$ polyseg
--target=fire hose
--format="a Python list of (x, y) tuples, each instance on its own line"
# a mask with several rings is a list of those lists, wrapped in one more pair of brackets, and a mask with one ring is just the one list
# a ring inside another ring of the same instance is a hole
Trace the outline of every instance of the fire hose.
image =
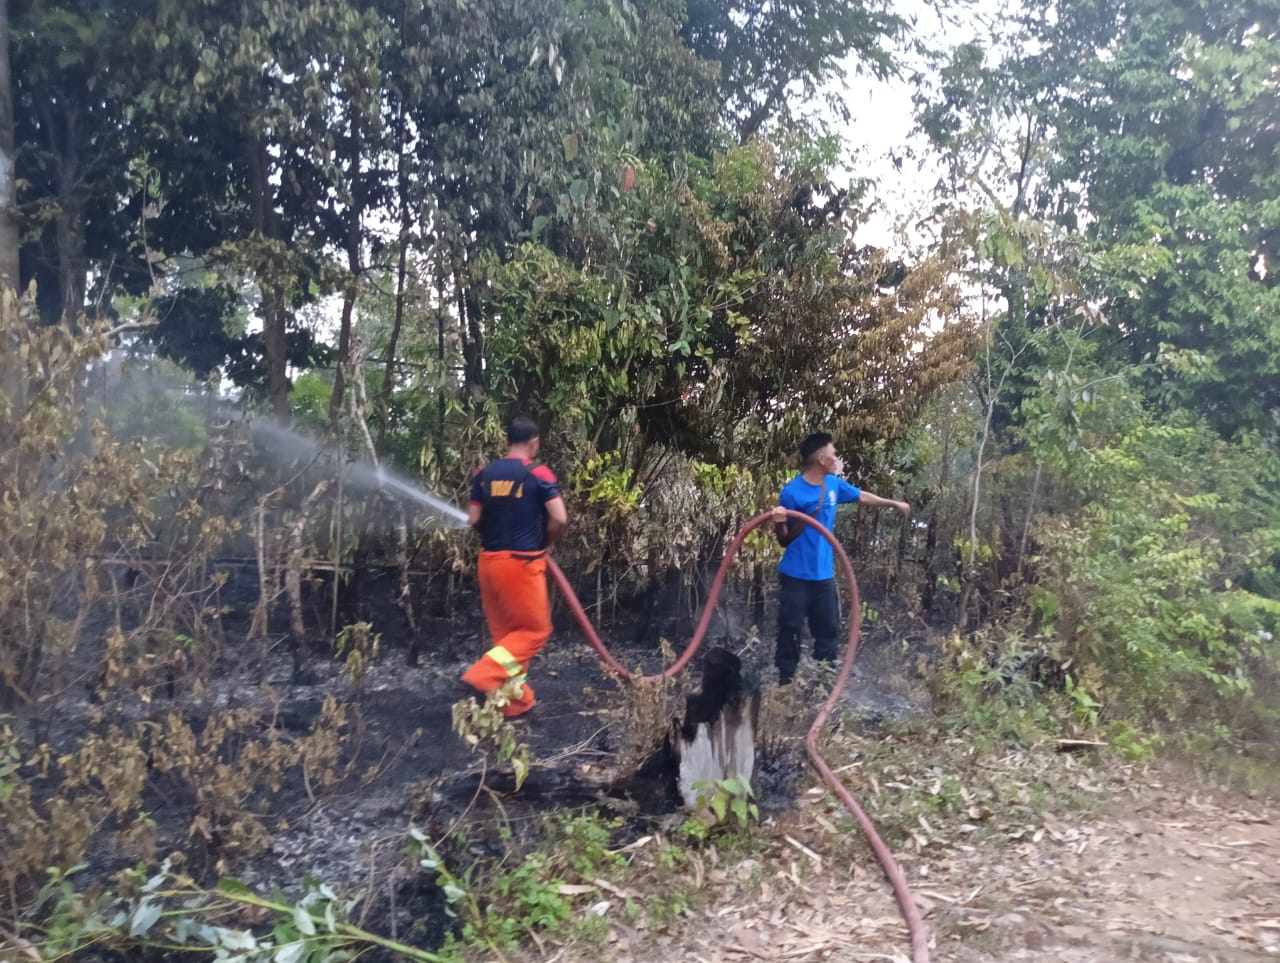
[[(831, 544), (847, 578), (851, 613), (848, 642), (840, 668), (831, 692), (819, 711), (806, 736), (806, 749), (811, 762), (825, 783), (855, 817), (892, 888), (911, 939), (914, 963), (929, 963), (928, 935), (905, 878), (888, 848), (880, 838), (874, 825), (822, 756), (818, 746), (818, 737), (845, 688), (852, 672), (860, 633), (861, 611), (859, 592), (852, 564), (846, 552), (830, 531), (809, 515), (787, 509), (787, 517), (812, 526)], [(553, 579), (562, 592), (581, 630), (609, 670), (627, 681), (654, 682), (673, 677), (688, 665), (708, 630), (717, 600), (729, 573), (732, 561), (749, 533), (772, 518), (772, 511), (755, 516), (742, 527), (727, 547), (713, 583), (700, 620), (688, 645), (678, 659), (663, 672), (638, 678), (624, 668), (612, 655), (599, 637), (565, 575), (552, 559), (548, 559), (548, 568)]]

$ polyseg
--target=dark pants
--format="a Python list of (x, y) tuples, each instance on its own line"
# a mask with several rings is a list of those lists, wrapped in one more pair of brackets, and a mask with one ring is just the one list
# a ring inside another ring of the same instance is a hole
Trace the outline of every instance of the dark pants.
[(838, 598), (834, 580), (811, 581), (799, 579), (780, 573), (780, 590), (778, 614), (778, 636), (775, 660), (781, 683), (788, 683), (794, 675), (800, 659), (800, 637), (806, 617), (814, 640), (814, 658), (821, 661), (835, 661), (838, 651), (840, 622)]

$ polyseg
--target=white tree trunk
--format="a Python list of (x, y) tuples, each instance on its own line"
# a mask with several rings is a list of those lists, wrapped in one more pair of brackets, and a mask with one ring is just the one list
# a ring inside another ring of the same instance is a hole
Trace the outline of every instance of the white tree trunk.
[(0, 290), (7, 286), (16, 290), (19, 284), (18, 263), (18, 227), (16, 207), (16, 183), (14, 166), (15, 148), (14, 115), (9, 49), (10, 44), (8, 0), (0, 0)]

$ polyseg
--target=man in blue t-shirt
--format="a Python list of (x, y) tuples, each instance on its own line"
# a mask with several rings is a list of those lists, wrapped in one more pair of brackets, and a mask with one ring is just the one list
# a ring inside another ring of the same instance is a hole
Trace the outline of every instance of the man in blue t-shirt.
[(834, 531), (837, 505), (856, 501), (871, 507), (892, 507), (906, 517), (911, 513), (909, 503), (883, 498), (846, 482), (841, 476), (844, 465), (838, 456), (830, 433), (814, 433), (804, 438), (799, 447), (802, 472), (782, 489), (779, 505), (773, 511), (776, 538), (786, 550), (779, 565), (780, 591), (778, 617), (778, 636), (775, 660), (781, 684), (790, 684), (800, 660), (799, 639), (806, 617), (814, 640), (814, 656), (818, 661), (834, 661), (838, 650), (840, 627), (838, 599), (834, 579), (834, 550), (828, 541), (813, 527), (785, 515), (787, 509), (811, 515), (823, 526)]

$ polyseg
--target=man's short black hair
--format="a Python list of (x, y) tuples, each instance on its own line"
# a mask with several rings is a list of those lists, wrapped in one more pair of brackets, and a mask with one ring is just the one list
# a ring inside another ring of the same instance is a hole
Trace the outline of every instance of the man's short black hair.
[(810, 433), (799, 444), (799, 453), (802, 464), (806, 464), (814, 454), (833, 442), (833, 435), (823, 432)]
[(522, 416), (517, 416), (511, 420), (507, 428), (507, 439), (509, 444), (519, 444), (528, 442), (540, 436), (538, 425), (532, 419)]

